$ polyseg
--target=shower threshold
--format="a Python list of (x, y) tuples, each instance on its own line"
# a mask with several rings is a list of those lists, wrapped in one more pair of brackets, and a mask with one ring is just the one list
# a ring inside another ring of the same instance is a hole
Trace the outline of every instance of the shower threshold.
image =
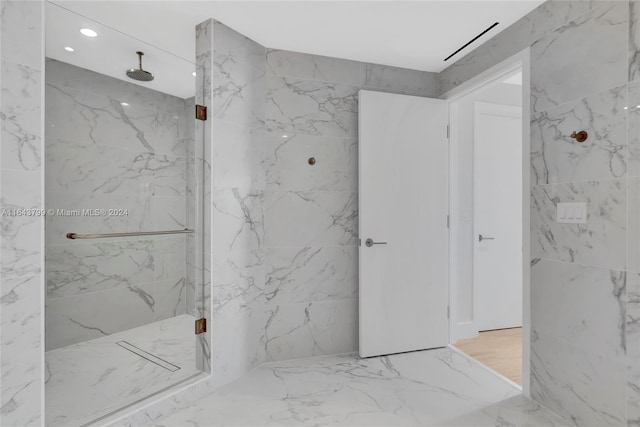
[(178, 316), (107, 336), (45, 352), (46, 374), (45, 384), (46, 390), (45, 408), (47, 427), (82, 426), (187, 379), (197, 374), (195, 352), (194, 317), (187, 315)]

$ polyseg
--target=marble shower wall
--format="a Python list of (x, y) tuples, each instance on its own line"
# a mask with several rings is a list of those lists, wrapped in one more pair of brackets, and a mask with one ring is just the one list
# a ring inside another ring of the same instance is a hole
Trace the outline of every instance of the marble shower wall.
[(13, 210), (42, 208), (42, 122), (43, 50), (42, 46), (44, 3), (32, 1), (2, 1), (0, 15), (1, 42), (0, 83), (1, 96), (0, 113), (0, 208), (3, 212), (0, 220), (0, 426), (39, 426), (42, 422), (41, 386), (43, 378), (41, 363), (43, 349), (42, 312), (42, 235), (44, 217), (20, 215)]
[(207, 78), (205, 82), (205, 102), (209, 107), (209, 120), (205, 123), (207, 144), (205, 158), (211, 165), (211, 189), (207, 193), (206, 208), (212, 210), (212, 230), (205, 233), (207, 258), (211, 260), (213, 283), (211, 289), (211, 383), (218, 385), (233, 380), (264, 361), (264, 256), (264, 221), (263, 214), (264, 192), (263, 144), (264, 134), (265, 48), (217, 21), (211, 20), (197, 26), (197, 53), (199, 64), (204, 67)]
[[(181, 99), (48, 58), (46, 64), (45, 114), (46, 178), (45, 184), (46, 208), (57, 212), (46, 219), (46, 346), (49, 350), (110, 334), (186, 313), (186, 237), (181, 235), (97, 240), (67, 240), (66, 232), (100, 233), (181, 229), (187, 227), (187, 157), (194, 147), (192, 105)], [(83, 209), (118, 210), (95, 216), (82, 215)], [(67, 211), (81, 210), (79, 215), (67, 215)]]
[[(357, 180), (358, 142), (358, 90), (366, 89), (427, 97), (437, 97), (437, 74), (279, 50), (267, 50), (265, 155), (264, 159), (265, 177), (264, 237), (266, 280), (264, 292), (266, 307), (265, 347), (267, 360), (280, 360), (357, 351), (358, 345), (357, 330), (358, 308), (358, 184)], [(314, 167), (307, 164), (310, 157), (317, 159)]]
[[(531, 315), (532, 326), (530, 392), (533, 399), (579, 426), (640, 426), (640, 368), (639, 287), (640, 223), (638, 213), (640, 206), (637, 136), (640, 126), (638, 78), (640, 3), (633, 1), (600, 2), (594, 1), (548, 1), (440, 74), (441, 94), (523, 49), (530, 46), (531, 68)], [(587, 224), (560, 224), (556, 222), (556, 203), (573, 201), (588, 202)], [(589, 139), (582, 145), (568, 136), (582, 129), (589, 131)]]

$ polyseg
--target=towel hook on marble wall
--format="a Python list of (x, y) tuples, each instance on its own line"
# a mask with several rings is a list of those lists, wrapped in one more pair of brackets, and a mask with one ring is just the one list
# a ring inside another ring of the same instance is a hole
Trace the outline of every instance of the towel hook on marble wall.
[(588, 136), (588, 134), (586, 131), (582, 130), (583, 131), (576, 132), (574, 131), (570, 136), (570, 137), (575, 139), (578, 143), (581, 143), (587, 140)]

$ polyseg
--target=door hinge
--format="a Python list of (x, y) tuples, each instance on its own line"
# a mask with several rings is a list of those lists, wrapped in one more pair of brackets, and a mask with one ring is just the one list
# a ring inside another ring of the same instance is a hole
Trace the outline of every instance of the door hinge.
[(449, 320), (450, 316), (450, 306), (447, 306), (447, 317)]
[(446, 224), (447, 222), (447, 229), (451, 228), (450, 227), (450, 215), (447, 215)]
[(207, 325), (206, 318), (203, 318), (195, 320), (195, 334), (198, 335), (206, 332), (207, 330)]
[(203, 105), (196, 105), (196, 113), (195, 115), (197, 120), (206, 121), (207, 119), (207, 107)]
[(450, 127), (451, 126), (447, 125), (446, 130), (447, 139), (451, 138), (450, 137)]

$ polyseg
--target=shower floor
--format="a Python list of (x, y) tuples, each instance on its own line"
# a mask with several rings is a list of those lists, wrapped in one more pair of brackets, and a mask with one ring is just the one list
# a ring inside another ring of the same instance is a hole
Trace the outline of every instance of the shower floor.
[(195, 318), (188, 315), (182, 315), (115, 334), (45, 352), (46, 376), (46, 427), (69, 426), (81, 426), (149, 396), (200, 373), (196, 368), (194, 324)]

